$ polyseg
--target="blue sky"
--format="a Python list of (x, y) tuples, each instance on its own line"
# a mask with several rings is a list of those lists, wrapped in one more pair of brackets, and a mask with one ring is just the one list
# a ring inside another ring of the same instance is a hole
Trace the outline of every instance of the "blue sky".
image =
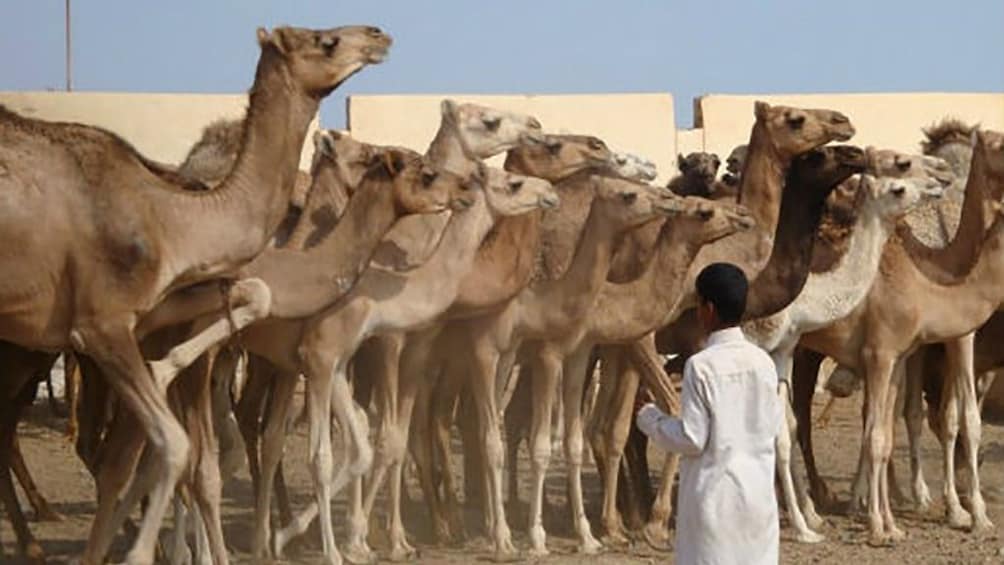
[[(691, 98), (704, 93), (924, 91), (1004, 91), (1004, 0), (921, 0), (761, 1), (551, 0), (337, 0), (174, 0), (157, 2), (129, 0), (74, 0), (72, 5), (74, 87), (79, 90), (191, 92), (241, 92), (249, 87), (256, 58), (255, 27), (284, 24), (324, 27), (353, 23), (376, 24), (396, 38), (389, 61), (359, 74), (322, 105), (322, 122), (327, 128), (344, 126), (344, 95), (355, 93), (553, 93), (670, 91), (675, 95), (678, 124), (691, 125)], [(0, 71), (0, 90), (63, 88), (63, 0), (8, 0), (0, 4), (0, 52), (6, 53)]]

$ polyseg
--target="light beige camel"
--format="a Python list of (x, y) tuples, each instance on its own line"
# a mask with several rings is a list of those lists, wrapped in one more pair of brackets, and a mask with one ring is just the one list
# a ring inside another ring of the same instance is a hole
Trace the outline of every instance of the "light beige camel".
[[(859, 148), (848, 146), (834, 146), (811, 151), (793, 160), (785, 181), (785, 196), (779, 218), (779, 228), (774, 250), (765, 272), (783, 268), (795, 272), (801, 264), (807, 270), (813, 247), (813, 239), (828, 195), (849, 176), (864, 169), (866, 156)], [(596, 412), (590, 425), (590, 438), (604, 482), (604, 505), (603, 520), (607, 538), (615, 544), (625, 543), (623, 524), (616, 507), (619, 466), (633, 419), (632, 408), (638, 383), (638, 372), (615, 352), (608, 349), (603, 357), (605, 363)], [(597, 324), (602, 324), (605, 317), (613, 317), (620, 326), (621, 335), (643, 335), (661, 326), (664, 320), (675, 313), (676, 301), (664, 299), (664, 307), (657, 317), (637, 317), (633, 328), (620, 313), (635, 300), (630, 292), (621, 292), (624, 307), (616, 307), (611, 300), (608, 309), (612, 312), (600, 311), (594, 314)], [(652, 543), (661, 543), (665, 536), (662, 532), (670, 507), (668, 486), (663, 484), (657, 504), (652, 513), (653, 519), (645, 529), (645, 534)], [(657, 277), (663, 285), (659, 291), (678, 298), (683, 281), (664, 275)], [(611, 273), (611, 280), (625, 282), (631, 279), (638, 267), (626, 264), (618, 273)], [(612, 339), (617, 333), (611, 332), (598, 336), (598, 343), (623, 343), (624, 339)], [(782, 280), (798, 279), (794, 274)], [(647, 484), (647, 477), (638, 476)], [(675, 282), (671, 287), (667, 279)]]
[[(345, 27), (322, 31), (288, 28), (258, 32), (262, 51), (250, 106), (244, 148), (232, 175), (211, 195), (176, 190), (175, 177), (151, 167), (122, 140), (106, 133), (72, 124), (56, 124), (27, 119), (3, 110), (0, 127), (7, 142), (0, 151), (6, 191), (17, 195), (19, 207), (6, 209), (3, 239), (20, 242), (18, 255), (10, 255), (1, 268), (10, 282), (0, 294), (5, 311), (0, 328), (0, 337), (27, 348), (53, 350), (72, 348), (94, 358), (119, 398), (134, 413), (148, 437), (158, 465), (142, 487), (153, 485), (145, 517), (129, 562), (151, 562), (153, 546), (171, 491), (187, 457), (187, 441), (145, 368), (133, 333), (138, 321), (172, 290), (232, 272), (262, 249), (284, 214), (306, 129), (322, 97), (367, 64), (381, 61), (391, 40), (377, 28)], [(109, 541), (92, 535), (84, 562), (101, 561)], [(47, 231), (45, 239), (31, 236), (39, 220), (62, 229)]]
[[(975, 190), (981, 197), (967, 200), (957, 236), (945, 249), (929, 249), (901, 233), (884, 248), (878, 276), (863, 303), (851, 315), (826, 329), (804, 335), (801, 343), (865, 374), (867, 397), (862, 459), (869, 483), (868, 507), (871, 542), (880, 544), (905, 536), (896, 525), (889, 503), (887, 467), (892, 446), (892, 431), (898, 390), (902, 383), (903, 358), (920, 344), (946, 341), (951, 355), (958, 355), (954, 368), (966, 374), (960, 382), (973, 383), (970, 338), (964, 337), (988, 319), (1001, 303), (999, 246), (1004, 226), (997, 218), (1004, 177), (1004, 136), (991, 132), (979, 132), (966, 193)], [(974, 450), (968, 460), (974, 479), (971, 487), (972, 527), (983, 530), (990, 526), (980, 492)], [(976, 410), (965, 410), (967, 420), (975, 423), (966, 430), (978, 446), (979, 428)], [(955, 507), (949, 497), (949, 521), (955, 524), (964, 519)]]
[[(789, 405), (792, 354), (801, 334), (820, 328), (849, 314), (865, 296), (878, 270), (882, 249), (894, 230), (897, 221), (923, 200), (941, 195), (944, 183), (924, 169), (922, 158), (894, 158), (919, 170), (914, 178), (898, 178), (904, 171), (894, 170), (896, 176), (875, 177), (868, 173), (853, 181), (857, 191), (856, 220), (847, 250), (833, 268), (825, 272), (811, 274), (805, 286), (794, 302), (778, 313), (746, 323), (742, 326), (749, 339), (769, 352), (774, 360), (782, 385), (778, 391), (788, 409), (786, 420), (788, 427), (778, 440), (777, 461), (787, 507), (798, 540), (811, 543), (824, 540), (815, 530), (822, 523), (802, 491), (797, 498), (790, 468), (791, 435), (794, 430), (794, 418)], [(869, 173), (879, 174), (881, 167), (874, 162), (881, 157), (871, 150)]]
[[(362, 378), (373, 381), (380, 420), (373, 470), (364, 494), (358, 485), (352, 491), (349, 543), (358, 547), (356, 553), (366, 553), (367, 527), (376, 496), (389, 469), (391, 475), (390, 520), (391, 559), (405, 559), (414, 552), (407, 540), (400, 516), (401, 475), (417, 385), (425, 383), (420, 371), (429, 364), (423, 360), (439, 354), (432, 351), (438, 342), (430, 344), (444, 330), (441, 323), (407, 336), (383, 336), (375, 339), (356, 356), (356, 372)], [(501, 218), (475, 256), (475, 266), (461, 282), (458, 295), (445, 318), (465, 317), (508, 300), (530, 280), (535, 264), (533, 260), (539, 240), (540, 212)], [(611, 154), (601, 140), (586, 136), (561, 135), (546, 137), (542, 143), (525, 144), (509, 151), (506, 162), (507, 170), (544, 179), (554, 183), (587, 169), (610, 166)], [(557, 186), (560, 195), (568, 187)], [(365, 369), (360, 368), (360, 361), (365, 362)]]

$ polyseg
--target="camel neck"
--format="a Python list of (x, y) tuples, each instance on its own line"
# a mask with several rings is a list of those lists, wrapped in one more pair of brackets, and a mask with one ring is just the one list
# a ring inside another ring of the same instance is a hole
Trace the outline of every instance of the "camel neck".
[(272, 292), (271, 316), (278, 318), (296, 318), (308, 316), (334, 302), (348, 291), (368, 264), (373, 253), (385, 233), (399, 216), (396, 210), (393, 187), (389, 186), (390, 181), (372, 181), (363, 183), (350, 199), (344, 214), (330, 235), (315, 246), (305, 250), (293, 248), (267, 249), (242, 271), (242, 275), (262, 278), (269, 286)]
[(789, 163), (779, 154), (771, 141), (764, 125), (758, 121), (752, 129), (747, 157), (742, 171), (738, 202), (746, 207), (754, 218), (758, 229), (769, 234), (774, 234), (778, 225), (783, 181)]
[(624, 283), (605, 282), (596, 300), (595, 314), (590, 317), (590, 338), (597, 343), (617, 343), (636, 339), (664, 325), (673, 319), (683, 295), (682, 289), (689, 268), (703, 245), (694, 235), (681, 231), (682, 224), (669, 220), (663, 224), (656, 242), (655, 253), (645, 266), (641, 275), (632, 281)]
[(750, 284), (744, 320), (755, 319), (773, 314), (783, 309), (796, 299), (803, 288), (809, 275), (813, 248), (816, 240), (815, 235), (824, 211), (826, 198), (838, 182), (826, 185), (801, 182), (790, 173), (781, 202), (774, 242), (767, 263)]
[(988, 230), (995, 220), (996, 215), (991, 205), (1001, 192), (1001, 187), (990, 186), (988, 179), (986, 162), (975, 153), (966, 184), (959, 225), (956, 233), (946, 246), (939, 248), (927, 246), (915, 236), (905, 221), (901, 222), (897, 228), (900, 243), (920, 271), (929, 278), (940, 283), (947, 284), (961, 280), (974, 266), (979, 257)]
[(435, 250), (426, 262), (411, 272), (421, 277), (427, 276), (460, 281), (471, 268), (476, 254), (483, 240), (495, 223), (495, 215), (489, 206), (483, 189), (474, 190), (474, 203), (470, 208), (464, 211), (452, 213)]
[(286, 214), (297, 173), (301, 149), (310, 123), (318, 109), (319, 100), (296, 89), (280, 56), (268, 45), (262, 51), (250, 97), (242, 146), (233, 169), (215, 190), (197, 193), (174, 191), (164, 197), (172, 201), (158, 212), (161, 223), (179, 226), (165, 232), (184, 234), (183, 249), (173, 253), (186, 263), (177, 270), (182, 273), (174, 282), (172, 289), (208, 277), (232, 273), (254, 257), (266, 246)]

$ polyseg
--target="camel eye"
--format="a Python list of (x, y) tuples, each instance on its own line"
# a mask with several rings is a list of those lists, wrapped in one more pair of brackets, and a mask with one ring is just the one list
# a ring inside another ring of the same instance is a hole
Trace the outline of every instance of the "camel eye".
[(436, 179), (439, 175), (434, 171), (423, 171), (421, 177), (421, 181), (423, 186), (427, 187), (431, 185)]
[(898, 198), (904, 196), (906, 191), (905, 187), (901, 186), (897, 186), (897, 187), (892, 188), (891, 193)]
[(897, 169), (902, 172), (908, 171), (911, 167), (911, 160), (897, 160), (895, 164)]
[(494, 118), (484, 118), (482, 121), (484, 125), (487, 130), (493, 132), (498, 130), (500, 126), (501, 122), (501, 118), (496, 117)]
[(627, 204), (632, 204), (637, 201), (638, 194), (633, 192), (627, 192), (621, 194), (622, 201)]
[(601, 140), (594, 138), (590, 138), (588, 142), (590, 149), (597, 150), (601, 150), (605, 148), (604, 144)]
[(796, 116), (786, 115), (786, 122), (790, 128), (794, 130), (798, 130), (802, 128), (805, 122), (805, 116), (803, 115)]
[(524, 184), (522, 180), (516, 180), (518, 181), (513, 181), (509, 183), (511, 193), (515, 194), (519, 192), (522, 188)]

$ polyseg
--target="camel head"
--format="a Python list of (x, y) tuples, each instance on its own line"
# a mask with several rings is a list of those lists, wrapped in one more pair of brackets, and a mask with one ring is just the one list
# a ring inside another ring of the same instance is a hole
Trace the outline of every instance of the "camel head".
[(873, 176), (905, 178), (910, 177), (933, 178), (946, 188), (955, 181), (955, 176), (951, 167), (945, 160), (935, 157), (925, 155), (907, 154), (892, 150), (870, 147), (866, 149), (867, 173)]
[(761, 135), (767, 135), (768, 140), (781, 159), (788, 160), (797, 155), (835, 140), (846, 141), (854, 135), (855, 130), (846, 116), (838, 112), (824, 109), (804, 109), (786, 106), (773, 106), (758, 100), (755, 104), (756, 125), (754, 127), (754, 134), (759, 128)]
[(694, 244), (703, 245), (708, 244), (738, 232), (750, 230), (756, 225), (755, 219), (744, 206), (732, 202), (709, 200), (705, 198), (693, 196), (681, 197), (687, 207), (686, 213), (673, 220), (673, 229), (683, 229), (688, 235), (688, 241)]
[(442, 120), (457, 131), (465, 152), (470, 159), (484, 159), (513, 148), (528, 138), (540, 138), (541, 124), (534, 118), (527, 115), (504, 111), (469, 103), (459, 104), (447, 98), (441, 103)]
[(803, 187), (808, 187), (821, 191), (823, 198), (827, 195), (839, 184), (843, 182), (853, 175), (864, 172), (867, 166), (866, 152), (856, 146), (844, 145), (836, 145), (817, 148), (796, 157), (792, 160), (789, 181)]
[(473, 189), (467, 179), (434, 167), (425, 159), (410, 150), (392, 147), (374, 148), (364, 178), (368, 180), (376, 180), (389, 181), (389, 189), (393, 192), (396, 209), (400, 215), (437, 213), (451, 208), (458, 209), (468, 208), (473, 202), (469, 192)]
[(743, 144), (734, 148), (730, 153), (726, 160), (726, 171), (721, 180), (728, 186), (733, 186), (738, 187), (740, 183), (741, 174), (745, 161), (749, 145)]
[(523, 214), (538, 209), (547, 209), (556, 208), (560, 202), (559, 196), (550, 182), (540, 178), (516, 174), (494, 167), (488, 167), (481, 164), (476, 174), (481, 180), (488, 206), (494, 214), (501, 216), (513, 216)]
[(716, 177), (721, 163), (719, 157), (715, 153), (697, 152), (693, 152), (686, 156), (679, 154), (677, 164), (679, 170), (682, 175), (692, 177), (708, 184), (712, 183)]
[(311, 169), (312, 176), (318, 176), (321, 169), (330, 168), (340, 184), (344, 186), (349, 195), (358, 187), (363, 177), (372, 164), (375, 157), (391, 150), (406, 152), (413, 158), (418, 158), (421, 154), (404, 148), (380, 146), (359, 141), (345, 133), (334, 130), (317, 130), (313, 138), (315, 149)]
[(654, 180), (658, 174), (656, 166), (652, 161), (631, 153), (622, 153), (618, 152), (613, 155), (613, 160), (612, 167), (617, 175), (627, 179), (643, 182), (648, 182)]
[(257, 32), (258, 40), (264, 54), (271, 53), (277, 55), (286, 67), (294, 85), (306, 93), (321, 97), (325, 96), (354, 74), (369, 64), (379, 64), (384, 60), (392, 42), (392, 38), (378, 28), (370, 26), (344, 26), (323, 30), (292, 27), (278, 27), (270, 31), (260, 27)]
[(975, 133), (978, 127), (964, 123), (960, 120), (952, 118), (944, 118), (939, 122), (923, 129), (924, 138), (921, 142), (922, 154), (943, 158), (950, 163), (957, 177), (964, 179), (968, 176), (969, 168), (972, 157)]
[(515, 168), (526, 174), (546, 179), (552, 182), (557, 182), (583, 170), (607, 168), (615, 156), (601, 139), (593, 136), (579, 135), (559, 135), (547, 134), (519, 145), (508, 152), (505, 169)]
[(895, 222), (924, 201), (941, 197), (944, 191), (944, 187), (938, 178), (926, 175), (909, 176), (905, 177), (889, 176), (882, 176), (876, 177), (869, 174), (862, 174), (860, 178), (858, 189), (863, 199), (862, 206), (870, 206), (876, 209), (880, 217), (887, 221)]
[(612, 226), (619, 231), (632, 229), (660, 217), (675, 217), (687, 213), (688, 207), (682, 199), (663, 188), (624, 178), (607, 176), (593, 175), (591, 181), (595, 196), (592, 206), (605, 216)]

